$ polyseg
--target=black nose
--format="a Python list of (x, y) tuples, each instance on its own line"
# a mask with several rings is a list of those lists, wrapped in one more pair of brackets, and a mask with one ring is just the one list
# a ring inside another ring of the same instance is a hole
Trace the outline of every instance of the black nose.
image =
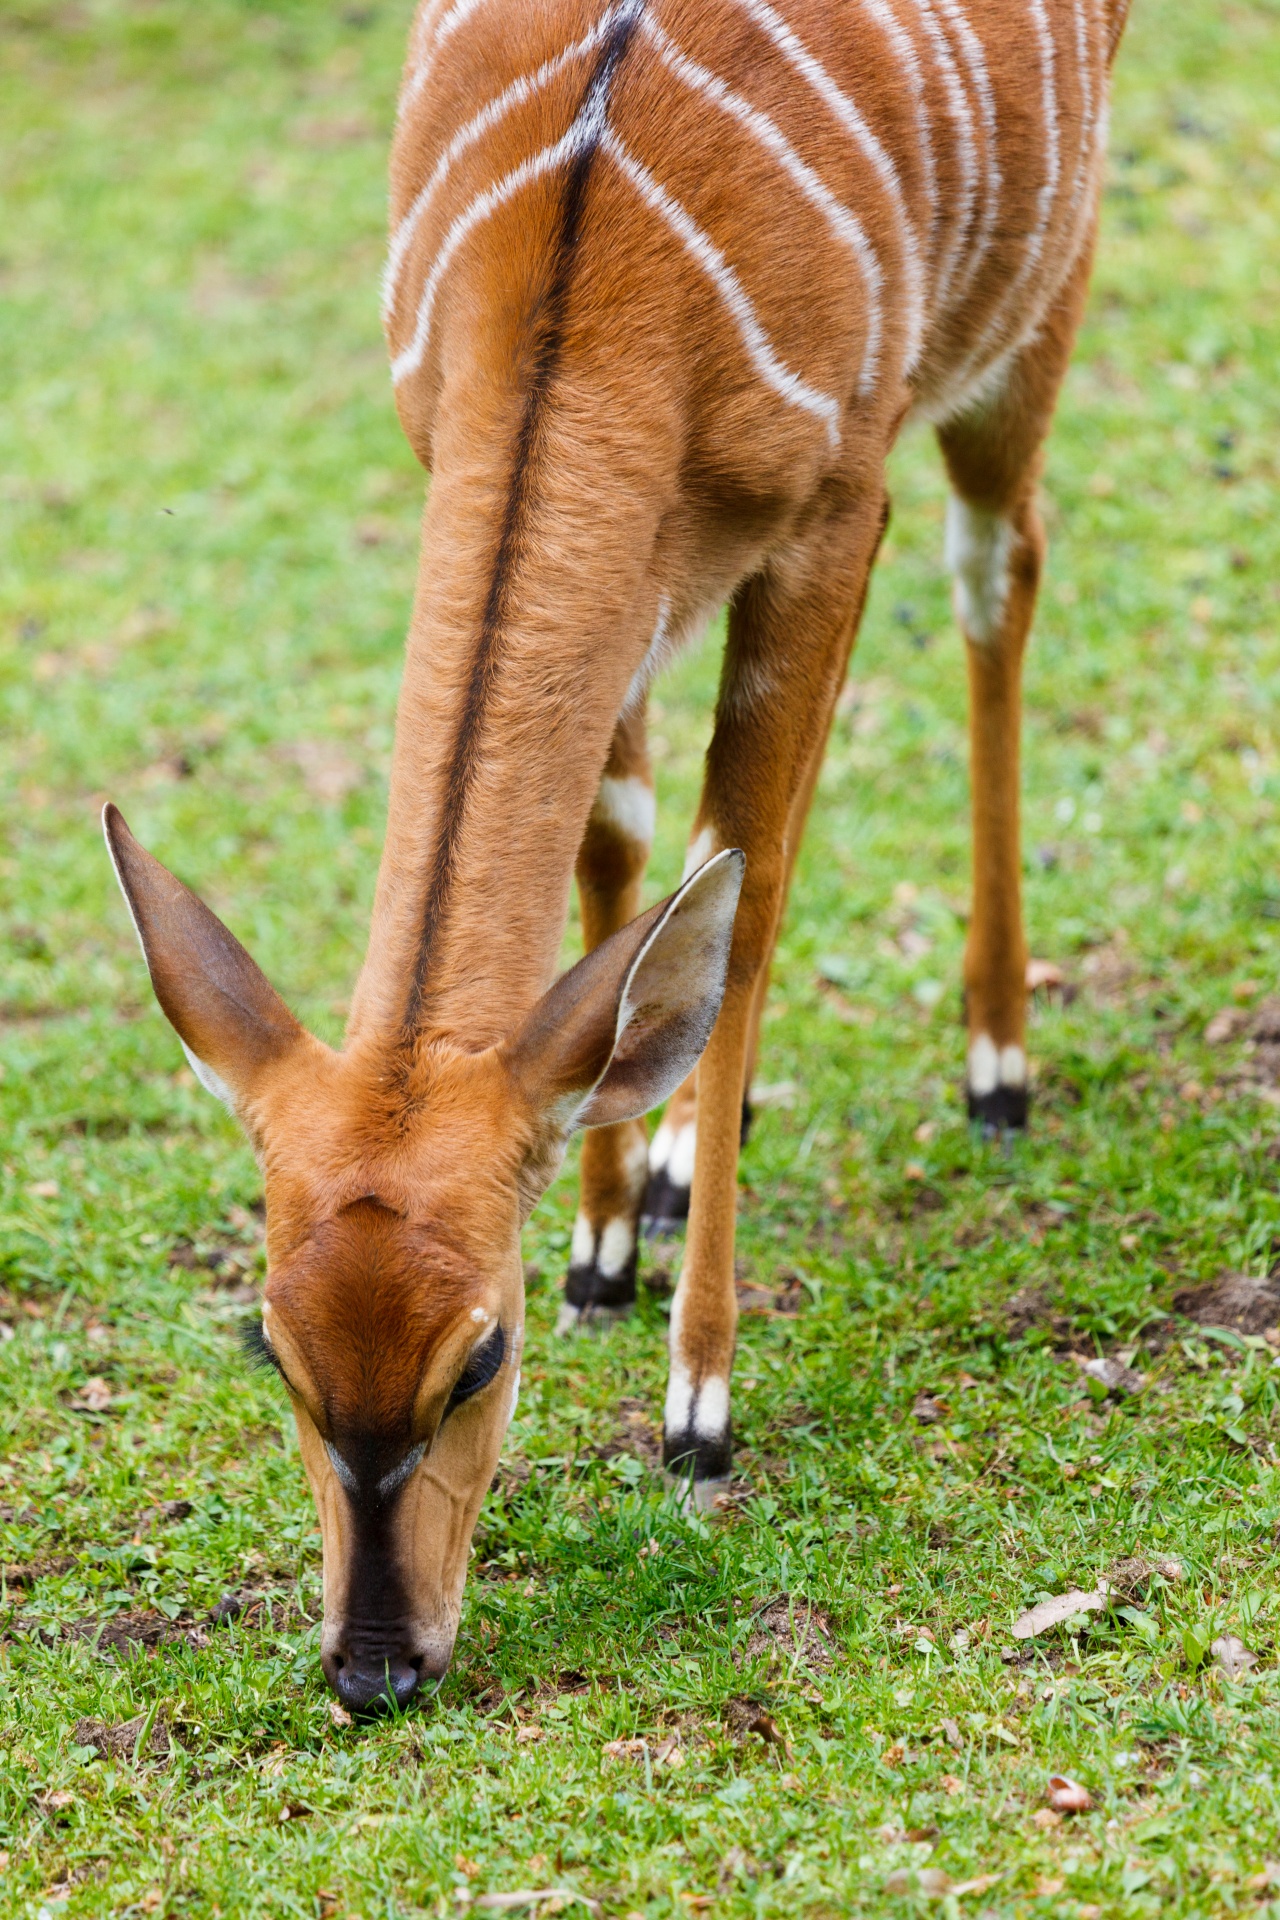
[(390, 1654), (378, 1662), (367, 1654), (355, 1657), (340, 1648), (323, 1656), (322, 1663), (326, 1678), (342, 1705), (352, 1712), (364, 1714), (405, 1707), (420, 1682), (423, 1663)]

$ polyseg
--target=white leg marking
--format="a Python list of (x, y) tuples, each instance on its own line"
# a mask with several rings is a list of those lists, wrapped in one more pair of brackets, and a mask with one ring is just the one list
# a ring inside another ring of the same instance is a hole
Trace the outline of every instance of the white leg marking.
[(874, 169), (893, 208), (893, 227), (901, 236), (908, 311), (904, 373), (909, 373), (918, 360), (924, 330), (924, 274), (919, 242), (908, 213), (902, 186), (892, 160), (854, 102), (843, 92), (820, 62), (812, 55), (768, 0), (737, 0), (741, 8), (801, 76), (855, 142)]
[(531, 74), (516, 79), (457, 132), (445, 148), (431, 174), (398, 224), (391, 241), (382, 283), (382, 317), (388, 323), (394, 310), (396, 289), (403, 262), (423, 216), (458, 160), (508, 115), (549, 85), (565, 68), (592, 51), (605, 39), (615, 23), (617, 8), (610, 8), (587, 34)]
[(696, 1122), (690, 1120), (681, 1127), (675, 1137), (667, 1163), (668, 1177), (675, 1186), (681, 1188), (690, 1187), (692, 1182), (696, 1144)]
[(708, 825), (703, 827), (689, 844), (682, 874), (682, 882), (690, 878), (709, 860), (716, 849), (716, 838), (714, 828)]
[(698, 1387), (693, 1414), (694, 1431), (702, 1438), (717, 1439), (723, 1436), (728, 1423), (730, 1401), (728, 1381), (720, 1376), (711, 1375), (704, 1378)]
[(575, 1221), (572, 1238), (570, 1254), (571, 1264), (575, 1267), (582, 1267), (590, 1265), (595, 1257), (596, 1237), (591, 1223), (584, 1213), (579, 1212)]
[(657, 1129), (649, 1146), (648, 1153), (648, 1168), (651, 1173), (659, 1173), (667, 1164), (675, 1136), (671, 1126), (664, 1120)]
[(624, 1269), (630, 1259), (635, 1247), (635, 1235), (630, 1221), (624, 1218), (613, 1218), (606, 1223), (601, 1235), (596, 1260), (598, 1270), (606, 1278), (614, 1277)]
[(683, 52), (657, 23), (646, 17), (642, 27), (674, 75), (750, 132), (781, 167), (804, 197), (823, 215), (835, 237), (855, 256), (868, 298), (867, 334), (859, 383), (865, 393), (874, 385), (878, 363), (883, 322), (882, 309), (883, 269), (860, 221), (832, 192), (796, 151), (775, 123), (706, 68)]
[(999, 1049), (999, 1077), (1001, 1086), (1025, 1087), (1027, 1077), (1027, 1065), (1025, 1053), (1021, 1046), (1011, 1044)]
[(671, 1437), (682, 1435), (688, 1430), (693, 1406), (693, 1390), (691, 1378), (683, 1362), (672, 1353), (670, 1360), (670, 1372), (664, 1412), (666, 1431)]
[(656, 821), (656, 803), (652, 785), (638, 776), (622, 777), (602, 776), (592, 811), (593, 819), (622, 836), (644, 847), (651, 845)]
[(965, 634), (971, 641), (986, 644), (996, 637), (1003, 619), (1010, 583), (1010, 560), (1017, 539), (1010, 520), (975, 507), (953, 494), (948, 499), (946, 526), (946, 561), (953, 575), (956, 615)]
[(778, 358), (738, 277), (717, 245), (606, 125), (601, 134), (599, 147), (611, 158), (647, 206), (664, 221), (711, 280), (735, 324), (746, 354), (761, 380), (788, 403), (822, 421), (833, 450), (840, 445), (840, 407), (836, 399), (809, 386)]
[(974, 1096), (982, 1097), (993, 1092), (999, 1083), (999, 1052), (988, 1034), (978, 1034), (971, 1041), (968, 1052), (967, 1075), (968, 1089)]

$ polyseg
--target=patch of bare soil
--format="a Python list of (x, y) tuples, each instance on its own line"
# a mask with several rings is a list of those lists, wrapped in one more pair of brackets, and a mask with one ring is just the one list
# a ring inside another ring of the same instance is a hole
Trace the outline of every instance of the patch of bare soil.
[(1055, 1340), (1066, 1342), (1073, 1336), (1070, 1321), (1052, 1302), (1044, 1289), (1032, 1286), (1019, 1289), (1006, 1303), (1002, 1315), (1004, 1331), (1011, 1340), (1024, 1339), (1034, 1332), (1046, 1331), (1052, 1334)]
[(800, 1313), (808, 1303), (808, 1292), (801, 1276), (793, 1272), (783, 1272), (778, 1275), (780, 1285), (776, 1288), (757, 1285), (739, 1280), (736, 1290), (739, 1311), (743, 1314), (773, 1316), (791, 1316)]
[(28, 1589), (43, 1577), (55, 1577), (67, 1572), (75, 1563), (73, 1556), (62, 1555), (41, 1557), (29, 1563), (11, 1564), (0, 1567), (0, 1580), (11, 1589)]
[(1270, 997), (1261, 1002), (1256, 1009), (1235, 1005), (1225, 1008), (1211, 1019), (1205, 1031), (1205, 1039), (1212, 1047), (1242, 1042), (1239, 1061), (1217, 1078), (1218, 1086), (1250, 1087), (1270, 1091), (1280, 1089), (1280, 997)]
[(171, 1755), (173, 1743), (165, 1722), (157, 1715), (139, 1752), (139, 1742), (146, 1725), (147, 1715), (141, 1714), (129, 1721), (115, 1725), (89, 1718), (82, 1719), (72, 1728), (71, 1741), (73, 1745), (95, 1749), (101, 1757), (132, 1760), (136, 1757), (164, 1761)]
[(647, 1401), (629, 1397), (619, 1401), (617, 1411), (618, 1423), (613, 1436), (594, 1450), (597, 1458), (606, 1460), (624, 1454), (639, 1458), (654, 1471), (661, 1467), (661, 1435)]
[(799, 1596), (783, 1594), (771, 1601), (755, 1616), (754, 1629), (747, 1642), (745, 1652), (749, 1658), (765, 1657), (772, 1663), (788, 1663), (797, 1658), (815, 1672), (825, 1672), (833, 1666), (836, 1650), (835, 1636), (829, 1616)]
[(1239, 1274), (1227, 1274), (1210, 1283), (1180, 1290), (1173, 1298), (1174, 1310), (1199, 1325), (1230, 1329), (1242, 1334), (1261, 1334), (1280, 1323), (1280, 1288), (1273, 1279)]
[(726, 1727), (733, 1739), (743, 1745), (752, 1735), (767, 1743), (785, 1749), (786, 1740), (774, 1717), (760, 1702), (744, 1697), (735, 1697), (726, 1703), (724, 1714)]
[(87, 1619), (66, 1625), (61, 1631), (65, 1638), (90, 1642), (100, 1649), (125, 1654), (154, 1651), (162, 1646), (184, 1644), (199, 1648), (208, 1646), (208, 1633), (203, 1625), (182, 1618), (172, 1621), (162, 1613), (149, 1609), (134, 1609), (111, 1616), (105, 1620)]
[(1123, 934), (1117, 934), (1108, 942), (1092, 949), (1084, 956), (1080, 970), (1085, 993), (1097, 1006), (1118, 1007), (1127, 1004), (1141, 984), (1140, 971), (1127, 949), (1127, 941)]

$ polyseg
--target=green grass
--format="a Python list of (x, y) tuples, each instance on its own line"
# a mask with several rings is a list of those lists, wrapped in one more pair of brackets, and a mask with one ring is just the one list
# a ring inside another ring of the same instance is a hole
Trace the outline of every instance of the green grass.
[[(480, 1527), (455, 1667), (437, 1700), (369, 1730), (333, 1725), (317, 1662), (318, 1538), (282, 1396), (237, 1355), (258, 1249), (252, 1157), (188, 1073), (151, 997), (97, 834), (100, 799), (115, 796), (145, 841), (206, 893), (318, 1031), (337, 1037), (372, 894), (422, 483), (395, 424), (375, 314), (387, 139), (406, 9), (231, 0), (0, 0), (4, 229), (0, 242), (0, 684), (4, 706), (0, 863), (0, 1561), (0, 1914), (359, 1915), (458, 1914), (483, 1893), (556, 1884), (622, 1915), (911, 1913), (938, 1887), (916, 1869), (989, 1885), (934, 1899), (945, 1914), (1210, 1915), (1266, 1908), (1258, 1876), (1280, 1848), (1280, 1365), (1263, 1339), (1215, 1338), (1168, 1314), (1174, 1293), (1228, 1270), (1265, 1274), (1280, 1244), (1280, 1123), (1254, 1054), (1203, 1035), (1236, 986), (1280, 977), (1280, 536), (1276, 506), (1280, 332), (1280, 9), (1273, 0), (1140, 0), (1120, 68), (1103, 239), (1091, 310), (1045, 473), (1052, 557), (1027, 680), (1026, 857), (1030, 938), (1081, 990), (1036, 1014), (1037, 1128), (1007, 1151), (972, 1136), (960, 1107), (959, 973), (968, 864), (962, 664), (941, 567), (942, 484), (928, 438), (910, 431), (892, 464), (896, 517), (823, 780), (776, 971), (760, 1076), (791, 1099), (765, 1107), (744, 1161), (740, 1257), (751, 1285), (798, 1275), (802, 1313), (744, 1319), (738, 1368), (739, 1504), (711, 1528), (678, 1517), (645, 1464), (663, 1379), (664, 1299), (649, 1291), (629, 1326), (564, 1348), (551, 1335), (574, 1202), (566, 1176), (534, 1217), (526, 1393)], [(675, 670), (654, 707), (662, 817), (652, 896), (678, 873), (717, 665), (713, 646)], [(1018, 1612), (1137, 1553), (1183, 1564), (1128, 1607), (1009, 1650)], [(1093, 1400), (1070, 1351), (1134, 1354), (1141, 1393)], [(1096, 1809), (1049, 1829), (1033, 1820), (1053, 1770), (1086, 1782)], [(1197, 1653), (1218, 1632), (1239, 1632), (1260, 1660), (1237, 1685)], [(121, 1617), (172, 1638), (131, 1655), (93, 1637)], [(100, 1756), (78, 1723), (142, 1717), (121, 1754)], [(233, 1625), (201, 1625), (225, 1592), (268, 1596)], [(755, 1616), (785, 1594), (798, 1631), (772, 1638)]]

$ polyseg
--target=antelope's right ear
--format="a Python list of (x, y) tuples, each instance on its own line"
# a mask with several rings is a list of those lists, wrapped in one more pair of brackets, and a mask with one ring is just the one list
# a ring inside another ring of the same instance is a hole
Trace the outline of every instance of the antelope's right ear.
[(140, 941), (158, 1002), (179, 1037), (191, 1065), (203, 1085), (234, 1112), (251, 1099), (263, 1070), (279, 1062), (308, 1036), (241, 945), (207, 906), (137, 842), (114, 804), (105, 805), (102, 826), (113, 866)]

